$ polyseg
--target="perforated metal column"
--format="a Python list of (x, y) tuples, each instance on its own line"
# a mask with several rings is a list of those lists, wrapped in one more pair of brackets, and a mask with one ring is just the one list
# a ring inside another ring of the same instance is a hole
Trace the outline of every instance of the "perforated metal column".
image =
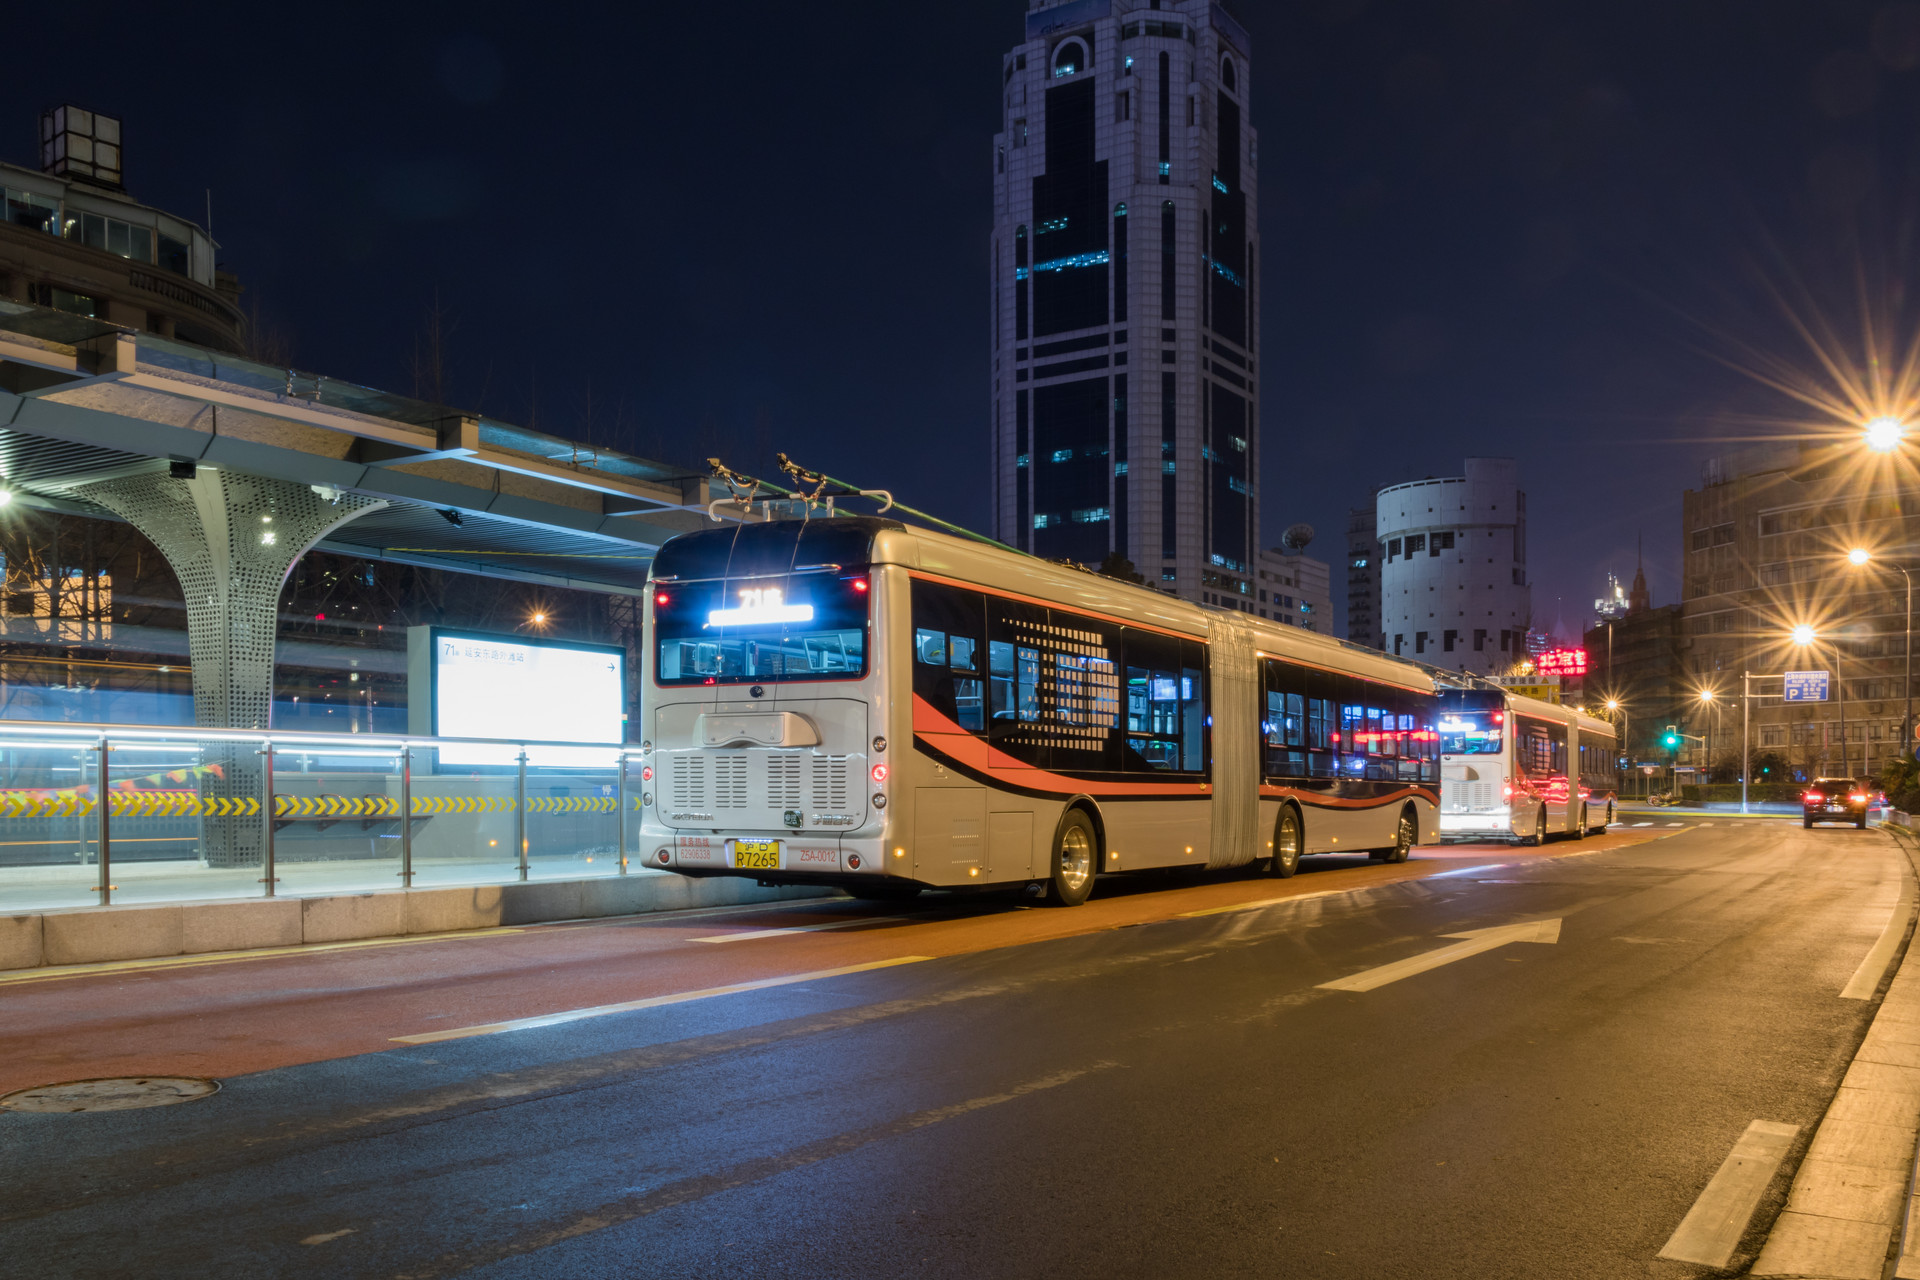
[[(186, 604), (196, 723), (205, 728), (262, 729), (270, 726), (278, 600), (292, 565), (325, 535), (356, 516), (387, 505), (386, 501), (345, 494), (330, 502), (303, 485), (201, 467), (191, 480), (151, 474), (111, 479), (77, 488), (78, 495), (113, 511), (146, 535), (168, 560), (182, 588)], [(256, 808), (254, 816), (205, 817), (204, 844), (210, 866), (256, 866), (262, 861), (263, 827)], [(246, 802), (261, 797), (261, 764), (252, 747), (208, 755), (206, 763), (220, 765), (220, 777), (205, 776), (202, 797)]]

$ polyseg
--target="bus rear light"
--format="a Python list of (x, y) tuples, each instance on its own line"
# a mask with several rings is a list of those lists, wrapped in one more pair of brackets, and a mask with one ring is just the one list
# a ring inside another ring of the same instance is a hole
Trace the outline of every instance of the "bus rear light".
[(651, 765), (645, 765), (641, 772), (641, 780), (644, 782), (651, 782), (655, 773)]
[(885, 784), (890, 773), (889, 766), (885, 763), (877, 763), (871, 767), (871, 776), (873, 781), (876, 785)]
[(869, 590), (869, 582), (865, 579), (855, 579), (851, 584), (852, 589), (856, 592), (864, 593)]
[(1503, 783), (1502, 796), (1504, 801), (1512, 801), (1514, 794), (1514, 789), (1511, 782)]
[(849, 854), (847, 858), (847, 864), (849, 869), (858, 870), (862, 864), (862, 860), (858, 854)]
[(658, 592), (655, 597), (656, 606), (665, 606), (669, 604), (670, 598), (668, 594), (664, 592)]
[(671, 861), (671, 853), (669, 849), (665, 848), (660, 848), (656, 854), (656, 859), (660, 864), (665, 865)]

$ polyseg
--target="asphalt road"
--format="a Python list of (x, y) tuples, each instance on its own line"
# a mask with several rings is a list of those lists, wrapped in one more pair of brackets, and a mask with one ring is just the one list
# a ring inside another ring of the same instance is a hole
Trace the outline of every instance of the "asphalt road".
[[(161, 1109), (85, 1115), (0, 1114), (0, 1274), (8, 1276), (849, 1276), (1675, 1277), (1714, 1274), (1654, 1257), (1751, 1120), (1804, 1126), (1743, 1248), (1748, 1260), (1873, 1011), (1839, 995), (1888, 921), (1905, 862), (1886, 834), (1768, 820), (1627, 831), (1541, 851), (1457, 850), (1398, 868), (1324, 859), (1288, 883), (1242, 878), (1119, 885), (1076, 912), (976, 901), (888, 914), (838, 903), (161, 969), (133, 967), (0, 985), (0, 1058), (18, 1083), (199, 1062), (224, 1081), (214, 1098)], [(646, 1008), (411, 1044), (394, 1039), (608, 1003), (611, 996)], [(1441, 949), (1484, 950), (1377, 985), (1356, 976)], [(1533, 941), (1448, 936), (1520, 923)]]

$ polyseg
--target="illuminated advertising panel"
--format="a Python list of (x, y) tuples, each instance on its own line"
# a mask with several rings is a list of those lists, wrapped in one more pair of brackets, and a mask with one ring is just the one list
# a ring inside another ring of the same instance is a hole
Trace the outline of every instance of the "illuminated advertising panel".
[(1537, 672), (1542, 676), (1583, 677), (1588, 673), (1588, 652), (1583, 648), (1552, 648), (1544, 651), (1535, 657), (1534, 662)]
[[(433, 628), (431, 636), (432, 732), (435, 736), (619, 745), (624, 738), (624, 652), (618, 648)], [(540, 747), (528, 749), (529, 765), (611, 767), (616, 757), (607, 750)], [(449, 745), (440, 750), (442, 765), (515, 765), (517, 752), (511, 747)]]

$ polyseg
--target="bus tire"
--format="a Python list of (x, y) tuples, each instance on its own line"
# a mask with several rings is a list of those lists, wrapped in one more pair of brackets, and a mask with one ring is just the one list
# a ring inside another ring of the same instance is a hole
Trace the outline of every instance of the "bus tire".
[(1304, 844), (1304, 827), (1299, 811), (1289, 804), (1283, 804), (1276, 820), (1273, 855), (1267, 862), (1268, 873), (1278, 878), (1291, 878), (1297, 873)]
[(1578, 822), (1574, 827), (1572, 833), (1573, 838), (1577, 840), (1584, 839), (1588, 833), (1588, 812), (1584, 804), (1579, 813)]
[(1090, 818), (1082, 810), (1070, 809), (1063, 816), (1054, 837), (1047, 899), (1051, 905), (1069, 907), (1081, 905), (1087, 900), (1092, 890), (1099, 853), (1097, 836)]
[(1544, 805), (1538, 812), (1534, 834), (1524, 842), (1533, 847), (1541, 847), (1546, 843), (1547, 829), (1547, 823)]
[(1406, 863), (1412, 847), (1417, 842), (1418, 824), (1416, 815), (1412, 807), (1404, 807), (1396, 828), (1395, 845), (1381, 852), (1381, 861), (1393, 864)]

